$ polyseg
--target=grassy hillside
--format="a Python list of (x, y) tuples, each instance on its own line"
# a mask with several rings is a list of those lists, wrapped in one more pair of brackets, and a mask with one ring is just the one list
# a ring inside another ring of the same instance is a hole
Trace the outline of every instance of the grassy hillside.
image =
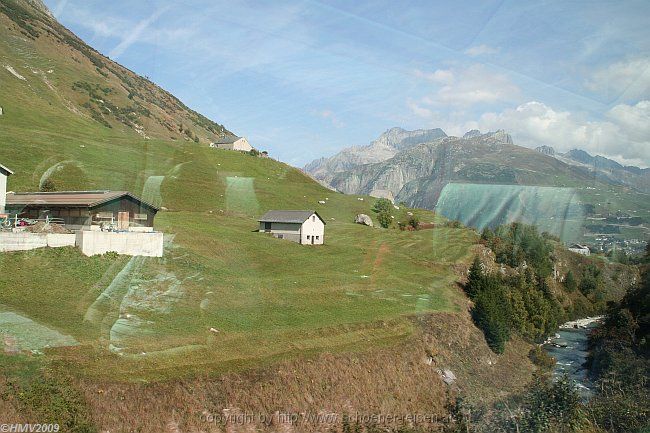
[[(174, 350), (190, 365), (208, 362), (214, 367), (229, 361), (273, 356), (287, 352), (355, 345), (363, 341), (389, 338), (409, 332), (410, 325), (399, 318), (417, 312), (453, 310), (458, 295), (454, 287), (455, 275), (450, 265), (467, 259), (475, 236), (467, 230), (443, 228), (419, 232), (372, 229), (352, 224), (356, 212), (371, 213), (373, 199), (332, 193), (295, 169), (277, 161), (213, 149), (195, 142), (152, 140), (111, 129), (65, 111), (56, 111), (56, 121), (38, 110), (27, 109), (41, 102), (39, 98), (26, 98), (21, 113), (9, 108), (1, 119), (0, 141), (12, 144), (0, 147), (0, 160), (17, 172), (10, 179), (9, 190), (35, 190), (46, 177), (60, 189), (126, 189), (169, 210), (159, 213), (155, 226), (169, 235), (164, 259), (82, 258), (76, 251), (49, 250), (1, 255), (1, 284), (8, 289), (0, 292), (0, 305), (91, 346), (120, 349), (125, 353), (147, 353), (146, 368), (177, 366), (179, 357), (167, 357)], [(271, 208), (315, 208), (328, 221), (325, 247), (311, 249), (256, 233), (256, 217)], [(421, 221), (435, 220), (433, 214), (421, 211)], [(166, 349), (158, 365), (150, 359)], [(15, 80), (14, 86), (24, 85), (21, 80)], [(101, 297), (106, 290), (111, 299)], [(90, 369), (101, 371), (101, 364)]]
[[(145, 196), (159, 197), (162, 205), (170, 210), (159, 213), (155, 227), (169, 235), (164, 259), (106, 257), (85, 259), (74, 250), (46, 250), (1, 255), (0, 263), (4, 270), (0, 282), (7, 289), (0, 292), (0, 303), (8, 309), (75, 338), (78, 342), (110, 348), (129, 354), (138, 354), (149, 369), (179, 364), (170, 353), (179, 353), (186, 364), (211, 364), (274, 356), (282, 353), (353, 345), (363, 341), (388, 338), (409, 333), (409, 322), (399, 319), (412, 313), (456, 310), (455, 301), (459, 299), (452, 265), (467, 260), (476, 235), (464, 229), (441, 228), (414, 232), (368, 228), (351, 223), (357, 212), (371, 213), (372, 199), (331, 193), (295, 169), (276, 161), (181, 143), (161, 143), (138, 152), (102, 151), (102, 145), (88, 144), (75, 160), (82, 169), (74, 172), (88, 188), (124, 188)], [(316, 208), (327, 222), (325, 247), (309, 248), (256, 233), (256, 217), (269, 208)], [(37, 161), (21, 161), (24, 166), (35, 165), (31, 170), (20, 170), (12, 179), (11, 187), (18, 190), (34, 186), (31, 173), (37, 170)], [(419, 212), (421, 220), (435, 220), (431, 213)], [(161, 180), (159, 194), (151, 179)], [(327, 199), (325, 206), (316, 202)]]
[(9, 122), (0, 117), (2, 123), (14, 124), (18, 117), (23, 124), (32, 128), (41, 122), (34, 122), (36, 116), (72, 131), (82, 132), (89, 123), (98, 130), (100, 136), (135, 135), (143, 137), (208, 142), (216, 137), (230, 133), (223, 126), (193, 111), (172, 95), (157, 86), (149, 80), (138, 75), (100, 54), (56, 21), (47, 11), (27, 0), (4, 0), (0, 6), (0, 105), (13, 121)]

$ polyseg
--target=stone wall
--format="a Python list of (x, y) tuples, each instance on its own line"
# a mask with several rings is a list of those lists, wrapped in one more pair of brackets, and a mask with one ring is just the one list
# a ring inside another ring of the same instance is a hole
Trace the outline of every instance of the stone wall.
[(33, 250), (37, 248), (54, 247), (75, 246), (76, 238), (74, 234), (30, 233), (24, 231), (19, 233), (0, 233), (0, 252)]
[(76, 235), (76, 242), (82, 253), (88, 256), (103, 254), (109, 252), (115, 252), (122, 255), (157, 257), (162, 257), (163, 253), (163, 233), (159, 232), (148, 233), (124, 232), (78, 231)]

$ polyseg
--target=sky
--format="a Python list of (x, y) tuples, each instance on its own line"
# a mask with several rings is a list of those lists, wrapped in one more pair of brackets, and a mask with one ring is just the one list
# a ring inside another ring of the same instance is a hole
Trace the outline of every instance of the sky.
[(190, 106), (279, 159), (297, 166), (353, 145), (365, 145), (393, 126), (411, 129), (440, 127), (450, 135), (461, 135), (471, 129), (509, 131), (516, 144), (529, 147), (548, 145), (560, 152), (578, 148), (628, 164), (650, 167), (650, 25), (650, 2), (644, 1), (419, 1), (340, 1), (136, 0), (44, 0), (58, 20), (99, 51), (168, 90)]

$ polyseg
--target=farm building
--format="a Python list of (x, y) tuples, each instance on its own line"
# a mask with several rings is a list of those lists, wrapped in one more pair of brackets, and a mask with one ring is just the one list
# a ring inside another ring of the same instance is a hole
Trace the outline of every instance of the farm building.
[(6, 208), (8, 213), (17, 215), (25, 218), (38, 219), (48, 217), (63, 220), (67, 228), (74, 230), (89, 230), (93, 225), (98, 226), (104, 223), (112, 223), (117, 229), (124, 230), (134, 227), (153, 227), (154, 217), (159, 209), (143, 201), (126, 191), (71, 191), (67, 192), (39, 192), (7, 193), (6, 198)]
[(271, 233), (275, 238), (286, 239), (302, 244), (315, 244), (319, 245), (324, 243), (324, 236), (325, 222), (314, 210), (270, 210), (258, 220), (260, 224), (259, 231), (266, 233)]
[(568, 247), (569, 251), (571, 251), (582, 255), (589, 256), (590, 256), (590, 251), (589, 247), (582, 245), (578, 244), (574, 244)]
[(210, 147), (211, 147), (229, 150), (235, 150), (239, 151), (248, 152), (252, 150), (253, 148), (249, 143), (245, 137), (230, 136), (226, 136), (221, 138), (214, 142), (210, 143)]
[(6, 167), (0, 164), (0, 213), (4, 213), (5, 206), (6, 202), (6, 196), (7, 178), (14, 173), (13, 171)]

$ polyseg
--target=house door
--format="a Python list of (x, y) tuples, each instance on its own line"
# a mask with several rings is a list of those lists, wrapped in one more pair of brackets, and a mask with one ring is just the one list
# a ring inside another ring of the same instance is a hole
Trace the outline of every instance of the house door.
[(118, 226), (117, 224), (118, 229), (125, 230), (129, 228), (129, 212), (118, 212)]
[(313, 234), (311, 237), (311, 244), (313, 245), (315, 242), (315, 237)]

